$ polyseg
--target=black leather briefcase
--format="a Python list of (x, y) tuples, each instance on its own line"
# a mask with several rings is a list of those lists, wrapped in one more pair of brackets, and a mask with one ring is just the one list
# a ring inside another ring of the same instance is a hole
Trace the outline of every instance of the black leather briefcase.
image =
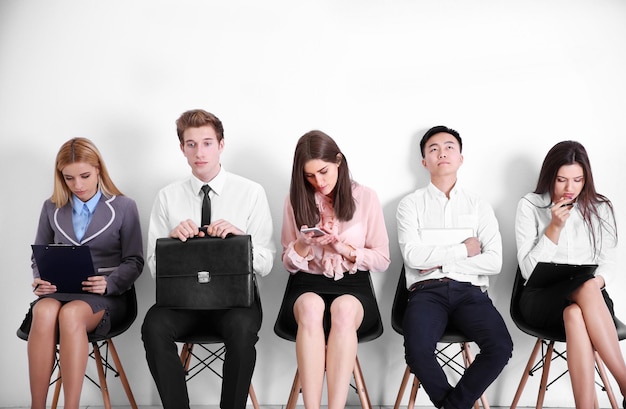
[(158, 238), (156, 245), (156, 301), (158, 306), (173, 308), (207, 310), (250, 306), (254, 303), (255, 285), (252, 258), (252, 244), (250, 235), (233, 235), (224, 239), (212, 237), (193, 238), (184, 242), (173, 238)]

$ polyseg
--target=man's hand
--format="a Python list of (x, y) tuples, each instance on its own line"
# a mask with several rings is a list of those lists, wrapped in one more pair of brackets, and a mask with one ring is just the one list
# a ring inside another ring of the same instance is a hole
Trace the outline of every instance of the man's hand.
[(188, 239), (198, 235), (199, 231), (199, 228), (192, 219), (188, 219), (183, 221), (170, 232), (170, 237), (174, 238), (178, 238), (180, 240), (184, 242)]
[[(241, 235), (246, 234), (226, 220), (221, 219), (211, 223), (210, 225), (206, 226), (206, 232), (209, 236), (225, 238), (230, 234), (235, 235)], [(205, 236), (204, 231), (200, 231), (199, 236), (201, 237)]]
[(481, 246), (480, 242), (477, 237), (471, 237), (462, 242), (465, 244), (467, 251), (468, 257), (472, 257), (481, 254)]

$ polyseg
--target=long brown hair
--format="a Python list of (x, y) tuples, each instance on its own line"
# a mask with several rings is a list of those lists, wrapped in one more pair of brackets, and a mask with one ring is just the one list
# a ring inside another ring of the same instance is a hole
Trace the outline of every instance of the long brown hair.
[(99, 169), (99, 174), (98, 187), (106, 197), (110, 197), (122, 194), (112, 181), (100, 153), (94, 144), (88, 139), (79, 137), (70, 139), (62, 145), (57, 154), (54, 178), (54, 186), (51, 201), (59, 208), (65, 205), (71, 200), (72, 194), (63, 177), (62, 170), (68, 165), (79, 162), (84, 162)]
[[(554, 187), (558, 172), (563, 165), (579, 164), (583, 168), (584, 184), (582, 189), (576, 200), (577, 206), (581, 213), (584, 221), (591, 233), (591, 240), (595, 253), (598, 250), (594, 225), (598, 222), (599, 232), (607, 231), (617, 239), (617, 228), (615, 222), (613, 205), (609, 199), (596, 191), (589, 158), (585, 148), (578, 142), (569, 140), (557, 143), (548, 152), (543, 162), (537, 184), (534, 193), (539, 194), (549, 193), (550, 202), (554, 194)], [(600, 215), (598, 210), (601, 204), (607, 204), (614, 220), (604, 220)], [(551, 206), (551, 202), (545, 205)]]
[(301, 137), (298, 141), (295, 149), (290, 188), (290, 201), (294, 211), (296, 226), (313, 226), (319, 222), (320, 218), (319, 211), (315, 202), (315, 191), (313, 187), (306, 179), (304, 172), (305, 165), (308, 161), (317, 159), (330, 163), (341, 163), (338, 169), (338, 180), (333, 192), (333, 203), (335, 215), (341, 221), (352, 220), (356, 207), (352, 193), (352, 183), (347, 160), (334, 140), (322, 131), (312, 130)]

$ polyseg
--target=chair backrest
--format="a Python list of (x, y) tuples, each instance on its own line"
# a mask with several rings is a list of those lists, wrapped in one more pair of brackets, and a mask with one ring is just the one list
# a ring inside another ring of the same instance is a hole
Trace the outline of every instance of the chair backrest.
[(133, 284), (130, 289), (123, 294), (126, 306), (126, 313), (123, 319), (112, 328), (108, 335), (104, 336), (100, 336), (92, 333), (88, 334), (89, 342), (99, 341), (112, 338), (121, 334), (127, 330), (134, 322), (137, 316), (137, 300), (135, 288)]
[(394, 330), (401, 335), (403, 335), (403, 317), (408, 304), (408, 298), (409, 292), (406, 286), (406, 281), (405, 268), (403, 264), (400, 274), (392, 306), (392, 313), (391, 322)]
[(524, 280), (520, 269), (518, 265), (514, 280), (511, 298), (510, 305), (510, 314), (513, 320), (518, 327), (520, 327), (520, 324), (526, 325), (521, 315), (520, 306), (520, 299), (524, 284)]

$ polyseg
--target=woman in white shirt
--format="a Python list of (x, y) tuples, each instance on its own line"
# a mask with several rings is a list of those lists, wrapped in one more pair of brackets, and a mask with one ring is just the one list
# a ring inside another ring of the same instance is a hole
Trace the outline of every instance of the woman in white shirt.
[(564, 328), (567, 341), (568, 365), (577, 409), (594, 407), (594, 373), (595, 369), (594, 350), (598, 352), (619, 385), (623, 396), (626, 392), (626, 365), (622, 356), (613, 319), (613, 303), (605, 290), (605, 284), (618, 267), (615, 262), (617, 239), (617, 230), (612, 202), (604, 196), (596, 192), (587, 152), (579, 142), (564, 141), (556, 144), (545, 157), (535, 191), (524, 196), (518, 204), (515, 224), (518, 260), (523, 277), (528, 280), (538, 262), (549, 262), (569, 264), (598, 264), (595, 274), (556, 284), (546, 288), (524, 288), (520, 301), (521, 314), (531, 325), (548, 328)]

